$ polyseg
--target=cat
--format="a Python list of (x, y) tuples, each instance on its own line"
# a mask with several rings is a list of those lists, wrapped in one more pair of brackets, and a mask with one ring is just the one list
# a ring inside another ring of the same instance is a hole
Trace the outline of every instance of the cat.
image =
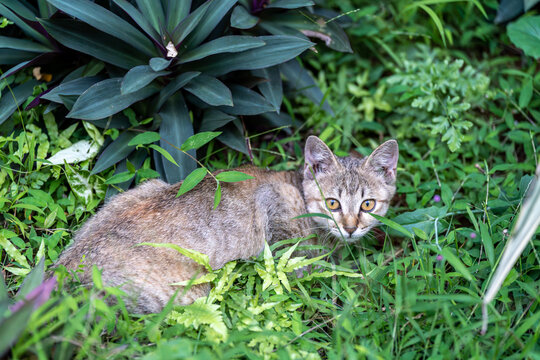
[[(133, 189), (115, 196), (108, 202), (76, 232), (73, 244), (62, 253), (55, 265), (62, 265), (71, 270), (76, 270), (83, 264), (83, 271), (79, 276), (83, 284), (92, 284), (92, 265), (102, 269), (102, 280), (105, 286), (118, 286), (127, 294), (125, 301), (129, 311), (136, 313), (159, 313), (179, 287), (171, 284), (191, 279), (204, 273), (204, 269), (192, 260), (171, 249), (136, 245), (143, 242), (158, 243), (171, 243), (206, 254), (213, 269), (219, 269), (230, 261), (250, 258), (262, 252), (265, 242), (271, 243), (288, 238), (305, 237), (313, 233), (354, 243), (378, 223), (368, 212), (384, 216), (395, 192), (396, 170), (398, 158), (398, 143), (394, 140), (386, 141), (365, 158), (335, 156), (326, 144), (315, 136), (309, 136), (305, 146), (305, 167), (298, 171), (270, 171), (251, 166), (244, 166), (237, 169), (255, 178), (235, 183), (222, 183), (222, 199), (217, 209), (212, 209), (216, 182), (208, 176), (192, 190), (181, 196), (176, 196), (181, 183), (171, 185), (156, 179), (147, 181)], [(210, 285), (206, 283), (193, 286), (186, 291), (180, 291), (174, 304), (185, 305), (209, 293)], [(332, 214), (336, 222), (320, 217), (292, 218), (307, 213)]]

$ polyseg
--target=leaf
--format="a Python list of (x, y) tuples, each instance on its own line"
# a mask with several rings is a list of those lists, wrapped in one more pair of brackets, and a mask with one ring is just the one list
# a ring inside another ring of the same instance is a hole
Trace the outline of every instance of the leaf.
[(170, 65), (172, 60), (169, 60), (162, 58), (157, 57), (155, 58), (150, 59), (149, 64), (152, 70), (157, 72), (165, 69)]
[(507, 33), (510, 39), (515, 45), (523, 50), (525, 54), (536, 59), (540, 59), (540, 15), (534, 16), (522, 17), (516, 21), (507, 25)]
[(42, 98), (48, 100), (59, 103), (63, 102), (60, 95), (68, 96), (75, 95), (80, 95), (89, 88), (93, 85), (104, 79), (100, 76), (92, 76), (90, 77), (84, 77), (69, 81), (63, 83), (51, 89), (48, 93), (43, 95)]
[(153, 145), (148, 146), (153, 149), (159, 153), (167, 160), (171, 163), (177, 166), (179, 166), (175, 159), (174, 159), (170, 153), (161, 147), (157, 145), (153, 144)]
[(271, 111), (275, 111), (274, 107), (266, 99), (256, 92), (243, 86), (232, 84), (230, 88), (232, 95), (232, 101), (235, 105), (231, 107), (222, 106), (218, 108), (221, 111), (234, 115), (256, 115)]
[(210, 109), (205, 111), (203, 117), (200, 128), (200, 132), (208, 131), (212, 131), (223, 126), (236, 119), (237, 118), (233, 116), (214, 109)]
[(55, 165), (62, 165), (65, 163), (72, 164), (77, 163), (91, 159), (95, 157), (99, 153), (100, 145), (94, 141), (88, 140), (80, 140), (67, 148), (60, 151), (55, 154), (46, 160)]
[[(200, 44), (203, 40), (207, 38), (214, 29), (223, 18), (237, 1), (238, 0), (221, 0), (219, 1), (211, 1), (209, 4), (207, 9), (204, 13), (204, 15), (192, 33), (192, 35), (186, 42), (185, 46), (188, 48), (192, 48)], [(207, 6), (208, 2), (199, 7)]]
[(172, 249), (196, 262), (198, 264), (203, 266), (207, 271), (212, 272), (213, 270), (209, 263), (209, 259), (208, 255), (199, 252), (191, 249), (183, 248), (175, 244), (167, 243), (152, 243), (144, 242), (136, 245), (137, 246), (151, 246), (157, 248), (167, 248)]
[(5, 36), (0, 36), (0, 48), (5, 48), (9, 49), (26, 51), (39, 53), (48, 52), (53, 50), (52, 48), (29, 40), (23, 39), (14, 38)]
[(229, 106), (233, 106), (232, 94), (228, 87), (216, 78), (207, 75), (201, 74), (190, 81), (184, 88), (208, 104), (214, 106), (218, 106), (222, 105)]
[(134, 147), (128, 145), (131, 139), (135, 137), (136, 133), (127, 131), (122, 134), (104, 149), (93, 168), (90, 174), (95, 174), (107, 169), (121, 160), (127, 157), (134, 149)]
[(256, 48), (237, 53), (232, 53), (225, 57), (218, 54), (206, 58), (199, 61), (196, 66), (197, 70), (213, 76), (218, 76), (239, 70), (251, 70), (269, 67), (283, 63), (294, 58), (314, 45), (312, 42), (293, 36), (285, 36), (279, 35), (277, 36), (260, 36), (259, 39), (264, 41), (266, 45)]
[[(178, 149), (189, 137), (193, 135), (193, 128), (187, 106), (181, 94), (178, 92), (167, 101), (161, 111), (157, 114), (162, 120), (160, 131), (161, 140), (160, 144), (162, 148), (169, 152), (180, 166), (174, 166), (168, 162), (163, 163), (164, 170), (167, 182), (171, 183), (175, 183), (183, 179), (198, 166), (195, 161)], [(195, 150), (188, 153), (195, 158), (196, 155)]]
[(297, 92), (305, 96), (315, 104), (321, 106), (323, 110), (324, 110), (332, 116), (334, 113), (327, 101), (324, 99), (324, 95), (317, 85), (315, 81), (307, 71), (301, 67), (297, 60), (294, 59), (280, 65), (279, 66), (282, 73), (287, 79), (290, 86)]
[(135, 176), (135, 173), (129, 172), (130, 171), (126, 171), (114, 175), (109, 178), (105, 181), (105, 184), (116, 184), (125, 182), (131, 179)]
[(253, 28), (259, 22), (259, 18), (250, 14), (245, 8), (245, 7), (241, 5), (237, 5), (233, 10), (230, 19), (230, 23), (231, 27), (239, 29), (244, 29), (242, 30)]
[[(212, 1), (208, 1), (201, 5), (194, 11), (188, 16), (179, 23), (176, 27), (172, 33), (171, 37), (174, 44), (176, 46), (180, 45), (185, 38), (193, 31), (202, 19), (209, 7)], [(183, 47), (187, 47), (184, 44)]]
[[(394, 218), (393, 221), (403, 226), (407, 231), (412, 232), (414, 228), (420, 229), (427, 234), (430, 234), (434, 229), (434, 223), (436, 218), (440, 219), (444, 217), (448, 209), (448, 206), (440, 207), (433, 206), (428, 208), (420, 209), (410, 212), (406, 212), (399, 215)], [(439, 233), (442, 229), (442, 227), (439, 227)]]
[(230, 124), (223, 128), (223, 132), (217, 139), (229, 147), (233, 149), (243, 153), (249, 156), (249, 152), (246, 144), (246, 140), (243, 135), (239, 131), (237, 127)]
[(2, 93), (0, 100), (0, 125), (9, 118), (18, 107), (22, 104), (32, 95), (34, 86), (38, 85), (36, 80), (30, 80), (19, 86), (13, 88), (12, 92), (8, 89)]
[(191, 190), (198, 184), (202, 181), (208, 172), (207, 169), (203, 168), (197, 168), (188, 175), (183, 181), (176, 196), (178, 197), (186, 193)]
[(146, 65), (141, 65), (133, 68), (125, 75), (121, 83), (121, 94), (124, 95), (132, 93), (137, 91), (141, 89), (150, 83), (155, 79), (159, 77), (168, 75), (171, 72), (163, 71), (155, 72), (150, 66)]
[(199, 148), (211, 141), (213, 139), (221, 134), (221, 132), (200, 132), (196, 134), (191, 136), (185, 140), (181, 147), (181, 150), (186, 151)]
[(49, 4), (53, 5), (58, 9), (83, 21), (95, 28), (121, 40), (133, 46), (145, 54), (149, 56), (157, 54), (155, 48), (150, 40), (134, 27), (120, 17), (100, 6), (88, 0), (47, 0)]
[(174, 79), (166, 86), (162, 89), (158, 97), (157, 110), (159, 110), (168, 99), (178, 90), (184, 86), (190, 81), (194, 78), (200, 75), (200, 72), (192, 71), (194, 72), (186, 72), (180, 75)]
[(153, 143), (159, 140), (160, 140), (160, 136), (158, 132), (146, 131), (148, 132), (141, 133), (135, 136), (134, 138), (130, 140), (128, 144), (129, 146), (144, 145)]
[(55, 39), (63, 45), (74, 50), (90, 55), (108, 63), (112, 64), (124, 69), (128, 69), (147, 63), (147, 58), (138, 50), (124, 42), (120, 41), (116, 38), (99, 31), (83, 23), (69, 19), (39, 19), (39, 21), (51, 35)]
[(27, 269), (30, 269), (30, 267), (25, 256), (23, 256), (17, 248), (1, 233), (0, 234), (0, 245), (2, 248), (7, 254), (10, 257), (22, 266)]
[(129, 1), (125, 0), (113, 0), (116, 4), (130, 16), (137, 24), (144, 31), (155, 41), (160, 41), (160, 36), (158, 33), (136, 7), (133, 6)]
[(312, 6), (316, 4), (311, 0), (274, 0), (270, 2), (266, 8), (275, 8), (294, 9), (302, 7)]
[(401, 225), (391, 220), (378, 215), (371, 213), (367, 213), (379, 221), (393, 229), (403, 234), (408, 237), (413, 238), (414, 236), (405, 228)]
[(473, 279), (472, 275), (470, 273), (466, 267), (456, 255), (448, 248), (443, 248), (442, 250), (442, 254), (445, 259), (454, 267), (457, 272), (464, 276), (467, 280), (472, 281)]
[[(528, 77), (524, 79), (521, 91), (520, 90), (519, 103), (519, 107), (523, 109), (527, 107), (529, 104), (532, 98), (533, 92), (533, 82), (532, 77)], [(540, 18), (539, 16), (539, 20), (540, 22)], [(539, 26), (539, 30), (540, 32), (540, 28)], [(539, 44), (540, 46), (540, 41)]]
[(216, 175), (216, 177), (219, 181), (228, 182), (237, 182), (244, 181), (249, 179), (253, 179), (256, 178), (252, 176), (238, 171), (225, 171)]
[(169, 33), (172, 33), (175, 28), (189, 13), (191, 6), (191, 0), (185, 0), (181, 1), (167, 1), (167, 9), (165, 13), (167, 18), (167, 29)]
[(131, 105), (152, 95), (157, 92), (157, 88), (149, 86), (129, 94), (122, 94), (121, 91), (122, 78), (112, 78), (100, 82), (92, 86), (79, 97), (67, 117), (72, 118), (76, 118), (86, 120), (98, 120), (115, 114), (123, 110)]
[(495, 260), (494, 249), (492, 240), (488, 227), (485, 223), (480, 223), (481, 236), (482, 242), (484, 246), (486, 254), (486, 255), (491, 266), (492, 268), (495, 264)]
[(273, 67), (265, 68), (263, 69), (253, 70), (253, 75), (264, 78), (268, 81), (266, 81), (257, 85), (259, 89), (268, 102), (271, 103), (275, 111), (279, 113), (282, 101), (283, 93), (282, 83), (280, 71), (278, 65)]
[(258, 37), (233, 35), (231, 36), (224, 36), (205, 43), (198, 47), (185, 53), (178, 57), (178, 63), (184, 63), (201, 59), (211, 55), (223, 53), (234, 53), (260, 47), (265, 45), (265, 42)]
[(218, 180), (218, 182), (217, 187), (214, 196), (214, 205), (213, 209), (215, 210), (218, 206), (221, 200), (221, 185)]
[(297, 219), (315, 217), (320, 217), (333, 221), (333, 218), (330, 216), (326, 214), (322, 213), (307, 213), (291, 218), (293, 219)]
[(158, 0), (149, 1), (147, 0), (136, 0), (137, 6), (144, 15), (150, 22), (155, 30), (161, 33), (162, 27), (165, 23), (165, 18), (163, 8), (161, 2)]

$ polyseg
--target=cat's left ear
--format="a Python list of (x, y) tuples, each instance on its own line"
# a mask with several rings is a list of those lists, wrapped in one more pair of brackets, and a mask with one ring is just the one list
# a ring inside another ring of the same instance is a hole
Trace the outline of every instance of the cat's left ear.
[(396, 172), (399, 155), (399, 148), (396, 140), (388, 140), (373, 151), (369, 156), (364, 163), (364, 166), (368, 166), (383, 176), (387, 184), (393, 185), (396, 180)]

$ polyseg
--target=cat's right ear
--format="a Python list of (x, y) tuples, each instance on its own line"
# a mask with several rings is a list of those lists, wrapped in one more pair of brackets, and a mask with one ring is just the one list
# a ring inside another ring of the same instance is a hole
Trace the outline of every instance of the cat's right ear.
[(336, 158), (328, 146), (316, 136), (309, 136), (306, 142), (305, 149), (305, 161), (304, 178), (313, 179), (312, 171), (316, 174), (328, 172), (329, 170), (338, 165), (337, 159)]

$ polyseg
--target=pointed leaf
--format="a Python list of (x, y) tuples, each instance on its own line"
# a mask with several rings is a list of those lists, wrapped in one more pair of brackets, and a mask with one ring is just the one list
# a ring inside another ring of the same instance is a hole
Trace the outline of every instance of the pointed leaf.
[(158, 0), (136, 0), (137, 6), (142, 13), (150, 22), (155, 30), (160, 33), (162, 29), (161, 26), (165, 24), (165, 17), (161, 2)]
[(221, 134), (221, 132), (200, 132), (190, 137), (181, 145), (181, 150), (188, 151), (193, 149), (197, 149), (211, 141), (213, 139)]
[(207, 11), (212, 1), (208, 1), (201, 5), (194, 11), (177, 25), (172, 34), (172, 40), (175, 46), (181, 46), (185, 49), (185, 45), (181, 44), (184, 39), (192, 32), (203, 18)]
[(130, 94), (140, 90), (157, 78), (163, 76), (170, 74), (170, 72), (163, 71), (157, 72), (153, 70), (150, 66), (146, 65), (141, 65), (133, 68), (126, 74), (122, 80), (121, 87), (121, 91), (122, 95)]
[(293, 36), (262, 36), (258, 38), (262, 40), (267, 44), (261, 47), (237, 53), (232, 53), (225, 57), (218, 55), (213, 55), (199, 61), (196, 68), (198, 70), (211, 75), (218, 76), (234, 71), (241, 70), (251, 70), (265, 68), (283, 63), (294, 58), (314, 45), (312, 42)]
[(259, 22), (259, 18), (250, 14), (242, 5), (237, 5), (234, 9), (231, 15), (230, 19), (230, 23), (231, 27), (239, 29), (249, 29), (254, 27)]
[(40, 19), (39, 21), (56, 40), (66, 47), (82, 52), (124, 69), (129, 69), (147, 62), (147, 58), (138, 50), (124, 42), (120, 41), (116, 38), (99, 31), (84, 23), (68, 19), (58, 19), (50, 20)]
[(221, 185), (218, 181), (218, 183), (214, 196), (214, 205), (213, 209), (215, 210), (218, 206), (221, 200)]
[[(0, 14), (11, 21), (25, 33), (34, 39), (44, 44), (48, 44), (49, 42), (47, 38), (31, 26), (25, 21), (18, 16), (7, 7), (7, 1), (3, 1), (0, 4)], [(16, 4), (17, 1), (13, 2), (9, 1), (10, 5)]]
[(203, 132), (204, 131), (212, 131), (223, 126), (227, 124), (231, 121), (237, 118), (233, 116), (214, 109), (210, 109), (206, 111), (205, 110), (204, 114), (199, 131)]
[(201, 74), (191, 80), (188, 84), (184, 86), (185, 89), (203, 101), (210, 105), (217, 106), (223, 105), (228, 106), (233, 106), (233, 101), (231, 92), (228, 87), (216, 78), (205, 74)]
[(243, 153), (249, 156), (249, 152), (246, 144), (246, 140), (236, 127), (229, 124), (224, 128), (223, 132), (217, 139), (229, 147), (235, 150)]
[(152, 70), (158, 72), (156, 71), (161, 71), (165, 69), (171, 64), (171, 60), (169, 60), (162, 58), (157, 57), (155, 58), (150, 59), (149, 64)]
[(191, 6), (191, 0), (183, 0), (181, 1), (167, 1), (167, 5), (168, 4), (166, 13), (167, 19), (167, 29), (170, 34), (175, 28), (189, 13)]
[(279, 113), (282, 101), (283, 93), (281, 75), (278, 66), (266, 68), (255, 70), (253, 70), (253, 75), (267, 79), (267, 81), (257, 85), (259, 89), (268, 102), (270, 102), (274, 108), (275, 111)]
[(135, 137), (137, 133), (126, 131), (104, 149), (91, 172), (91, 174), (95, 174), (107, 169), (111, 166), (122, 160), (128, 156), (134, 149), (134, 147), (128, 145), (131, 139)]
[(208, 172), (205, 168), (197, 168), (188, 175), (183, 181), (176, 196), (180, 196), (186, 193), (191, 190), (204, 179)]
[[(237, 1), (238, 0), (220, 0), (218, 1), (211, 1), (202, 19), (198, 24), (196, 28), (192, 33), (192, 35), (186, 42), (186, 48), (192, 48), (200, 44), (205, 39), (206, 39), (218, 24)], [(201, 6), (207, 5), (205, 4)]]
[(216, 175), (216, 177), (219, 181), (228, 182), (237, 182), (244, 181), (249, 179), (253, 179), (256, 178), (252, 176), (238, 171), (225, 171)]
[(12, 93), (9, 88), (4, 91), (0, 99), (0, 125), (6, 120), (16, 111), (18, 107), (28, 99), (33, 93), (33, 88), (37, 85), (37, 81), (31, 80), (23, 84), (13, 88)]
[(150, 96), (157, 92), (158, 88), (149, 86), (129, 94), (121, 94), (122, 78), (112, 78), (100, 82), (92, 86), (81, 95), (74, 104), (73, 108), (67, 117), (88, 120), (98, 120), (120, 112), (134, 103)]
[(274, 107), (263, 97), (255, 91), (239, 85), (232, 85), (231, 87), (232, 97), (234, 105), (233, 107), (228, 107), (222, 106), (217, 109), (233, 115), (255, 115), (271, 111), (275, 111)]
[(174, 159), (170, 153), (158, 145), (153, 144), (149, 146), (149, 147), (153, 149), (157, 152), (161, 154), (163, 158), (161, 161), (161, 166), (163, 166), (163, 159), (164, 159), (168, 161), (174, 165), (178, 167), (179, 166), (175, 159)]
[(222, 53), (234, 53), (260, 47), (265, 45), (265, 42), (258, 37), (233, 35), (231, 36), (224, 36), (208, 42), (192, 50), (185, 53), (178, 57), (178, 63), (184, 63), (201, 59), (211, 55)]
[(4, 48), (34, 52), (40, 53), (52, 51), (52, 48), (29, 40), (23, 39), (13, 38), (4, 36), (0, 36), (0, 48)]
[(160, 140), (160, 136), (157, 132), (147, 131), (148, 132), (141, 133), (137, 135), (132, 139), (130, 140), (128, 144), (129, 146), (144, 145), (153, 143), (159, 140)]
[(60, 95), (68, 96), (75, 95), (80, 95), (87, 90), (93, 85), (104, 79), (100, 76), (94, 76), (88, 77), (78, 78), (74, 80), (63, 83), (53, 88), (46, 94), (41, 97), (44, 99), (59, 103), (63, 102)]
[(168, 99), (181, 88), (185, 86), (190, 81), (194, 78), (200, 75), (200, 72), (194, 71), (192, 72), (187, 72), (180, 75), (174, 79), (166, 86), (162, 89), (160, 93), (158, 98), (157, 109), (159, 110)]
[(113, 0), (116, 4), (132, 18), (141, 28), (144, 31), (155, 41), (159, 41), (160, 37), (159, 33), (155, 30), (145, 17), (141, 14), (142, 13), (127, 0)]
[[(178, 149), (189, 137), (193, 135), (193, 128), (187, 106), (181, 94), (177, 93), (168, 99), (163, 108), (158, 114), (162, 121), (160, 129), (161, 140), (159, 145), (169, 152), (179, 165), (179, 168), (168, 162), (163, 162), (164, 171), (166, 175), (166, 180), (170, 183), (175, 183), (183, 179), (196, 168), (197, 164), (187, 155)], [(189, 154), (194, 157), (196, 156), (195, 150), (190, 150)]]
[(48, 0), (46, 1), (60, 10), (81, 20), (95, 28), (121, 40), (126, 43), (130, 44), (147, 55), (151, 56), (156, 54), (156, 50), (151, 41), (138, 30), (127, 22), (118, 16), (104, 8), (88, 0)]
[(266, 8), (275, 8), (294, 9), (302, 7), (310, 6), (314, 6), (314, 2), (310, 0), (274, 0), (270, 2)]
[(130, 171), (126, 171), (114, 175), (109, 178), (105, 181), (105, 184), (116, 184), (125, 182), (131, 179), (135, 176), (135, 173), (129, 172)]

